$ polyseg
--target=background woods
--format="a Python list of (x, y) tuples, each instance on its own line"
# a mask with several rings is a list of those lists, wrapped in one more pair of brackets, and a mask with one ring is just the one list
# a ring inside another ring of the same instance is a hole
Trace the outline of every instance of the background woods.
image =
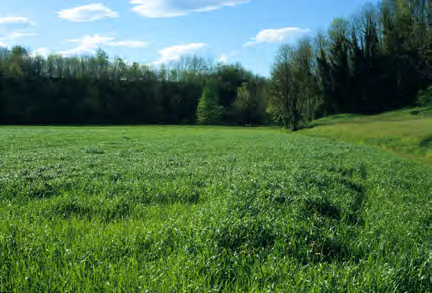
[(302, 40), (294, 45), (283, 45), (277, 55), (270, 78), (259, 77), (239, 65), (217, 64), (195, 56), (184, 57), (173, 63), (154, 68), (136, 63), (129, 64), (118, 58), (112, 59), (101, 49), (94, 56), (64, 57), (59, 55), (37, 56), (20, 46), (0, 49), (0, 124), (87, 124), (96, 123), (119, 124), (133, 123), (142, 124), (221, 124), (254, 125), (267, 124), (273, 121), (296, 131), (303, 123), (321, 117), (338, 113), (357, 113), (370, 114), (415, 105), (418, 93), (422, 90), (422, 101), (429, 101), (427, 87), (431, 85), (432, 52), (431, 23), (431, 2), (427, 0), (387, 0), (376, 6), (369, 5), (362, 8), (351, 20), (336, 18), (327, 31)]

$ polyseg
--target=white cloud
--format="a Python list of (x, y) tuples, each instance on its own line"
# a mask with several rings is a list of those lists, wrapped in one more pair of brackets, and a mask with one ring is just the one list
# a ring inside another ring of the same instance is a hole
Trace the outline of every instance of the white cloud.
[(29, 32), (29, 29), (36, 24), (27, 18), (23, 17), (6, 17), (4, 18), (0, 18), (0, 39), (4, 41), (7, 40), (12, 40), (28, 36), (34, 36), (35, 34)]
[(229, 60), (229, 58), (230, 60), (232, 56), (233, 57), (237, 55), (237, 52), (232, 52), (228, 54), (222, 54), (217, 60), (217, 62), (224, 64), (227, 64)]
[(48, 49), (44, 47), (40, 48), (39, 48), (33, 51), (31, 55), (34, 57), (38, 56), (47, 57), (50, 53), (49, 49)]
[(206, 45), (208, 44), (200, 43), (192, 43), (190, 44), (173, 46), (164, 48), (158, 51), (161, 56), (161, 58), (151, 64), (156, 65), (161, 64), (180, 59), (181, 56), (192, 54), (208, 46)]
[(16, 29), (25, 29), (29, 27), (29, 26), (33, 26), (36, 24), (27, 18), (23, 17), (3, 17), (5, 18), (0, 18), (0, 25), (3, 26), (12, 26)]
[(250, 2), (252, 0), (131, 0), (130, 3), (136, 5), (132, 10), (143, 16), (151, 18), (166, 18), (186, 15), (192, 12), (205, 12), (219, 9), (226, 6), (233, 6), (244, 3)]
[(27, 37), (36, 36), (38, 35), (34, 33), (20, 32), (16, 32), (9, 34), (6, 38), (11, 40), (20, 39), (18, 38)]
[(92, 35), (90, 36), (84, 36), (83, 38), (79, 39), (68, 40), (68, 42), (74, 43), (78, 43), (78, 46), (73, 49), (61, 52), (59, 54), (66, 56), (88, 54), (93, 54), (98, 48), (106, 46), (111, 47), (120, 47), (139, 48), (146, 47), (150, 42), (134, 41), (116, 41), (115, 38), (97, 35)]
[(286, 27), (288, 28), (274, 29), (268, 29), (260, 31), (255, 38), (252, 39), (252, 41), (245, 43), (245, 46), (253, 46), (264, 43), (278, 43), (297, 40), (299, 38), (309, 32), (309, 29), (303, 29), (295, 27)]
[(226, 54), (222, 54), (218, 59), (217, 61), (221, 63), (226, 64), (228, 62), (229, 56)]
[(4, 48), (8, 46), (4, 43), (0, 41), (0, 47), (3, 47)]
[(73, 43), (78, 43), (78, 46), (73, 49), (65, 51), (60, 52), (61, 55), (69, 56), (72, 55), (91, 54), (94, 53), (96, 49), (97, 49), (101, 46), (109, 42), (114, 40), (114, 38), (109, 37), (105, 37), (97, 35), (92, 35), (94, 36), (85, 36), (81, 39), (77, 39), (69, 40), (67, 41)]
[(104, 18), (114, 18), (118, 17), (118, 13), (110, 9), (104, 5), (99, 3), (96, 3), (83, 6), (70, 9), (63, 10), (58, 12), (59, 17), (66, 20), (74, 22), (89, 22), (98, 20)]
[(142, 48), (147, 46), (151, 43), (150, 42), (134, 41), (112, 41), (108, 43), (109, 46), (118, 47), (139, 48)]

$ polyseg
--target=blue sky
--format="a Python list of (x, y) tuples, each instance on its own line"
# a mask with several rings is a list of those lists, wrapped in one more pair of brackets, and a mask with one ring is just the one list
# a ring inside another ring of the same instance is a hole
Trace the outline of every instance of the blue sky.
[(23, 45), (42, 54), (53, 52), (65, 55), (88, 54), (100, 47), (104, 49), (112, 56), (120, 56), (126, 60), (149, 64), (158, 64), (174, 60), (182, 55), (197, 54), (227, 63), (240, 62), (247, 68), (260, 74), (268, 75), (276, 51), (281, 44), (292, 42), (304, 35), (312, 35), (320, 29), (326, 29), (334, 17), (350, 17), (363, 5), (371, 1), (361, 0), (180, 0), (72, 0), (68, 1), (52, 0), (0, 0), (0, 46)]

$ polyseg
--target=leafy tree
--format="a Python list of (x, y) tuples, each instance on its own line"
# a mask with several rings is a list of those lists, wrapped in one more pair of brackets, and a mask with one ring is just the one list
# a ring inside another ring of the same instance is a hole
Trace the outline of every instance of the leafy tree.
[(316, 38), (316, 46), (317, 80), (317, 86), (321, 95), (321, 103), (318, 107), (318, 111), (319, 115), (324, 116), (332, 114), (335, 108), (332, 97), (332, 87), (331, 66), (328, 58), (326, 37), (323, 34), (319, 33)]
[(343, 112), (348, 110), (349, 98), (350, 69), (349, 65), (348, 32), (349, 23), (343, 18), (336, 18), (331, 25), (328, 33), (329, 37), (329, 60), (331, 76), (331, 86), (332, 90), (331, 95), (332, 100), (333, 112), (338, 113)]
[(300, 41), (296, 48), (295, 55), (293, 56), (294, 60), (294, 69), (295, 79), (299, 82), (298, 90), (300, 95), (302, 119), (309, 121), (315, 119), (315, 115), (319, 107), (321, 101), (317, 81), (317, 73), (313, 47), (310, 39), (307, 38)]
[(256, 98), (250, 91), (247, 83), (243, 83), (243, 85), (237, 89), (237, 97), (234, 103), (233, 108), (233, 114), (236, 119), (238, 124), (252, 124), (255, 122), (256, 118), (257, 101)]
[(417, 104), (420, 106), (432, 106), (432, 86), (429, 86), (428, 88), (419, 92), (418, 97)]
[(277, 121), (283, 122), (284, 126), (294, 131), (298, 130), (301, 117), (300, 105), (299, 84), (295, 77), (295, 75), (292, 61), (295, 53), (295, 49), (288, 45), (283, 45), (280, 49), (277, 55), (275, 64), (271, 74), (271, 94), (269, 104), (269, 111)]
[(24, 123), (161, 123), (243, 124), (266, 124), (270, 115), (277, 121), (294, 130), (298, 129), (303, 123), (322, 116), (343, 112), (362, 113), (378, 112), (415, 105), (418, 92), (431, 86), (432, 74), (431, 0), (385, 0), (377, 5), (366, 5), (355, 18), (349, 20), (336, 18), (326, 33), (318, 33), (314, 43), (306, 38), (291, 46), (283, 46), (277, 55), (270, 80), (258, 77), (238, 64), (228, 65), (217, 64), (196, 56), (185, 56), (176, 61), (153, 68), (137, 63), (128, 63), (119, 58), (112, 59), (102, 50), (98, 50), (95, 55), (66, 57), (52, 54), (47, 57), (36, 56), (18, 45), (10, 49), (0, 48), (0, 122), (13, 124)]
[(266, 98), (267, 94), (265, 85), (266, 81), (262, 79), (257, 78), (256, 80), (253, 80), (248, 83), (246, 82), (240, 87), (238, 88), (237, 95), (236, 99), (233, 105), (232, 114), (233, 119), (236, 121), (236, 124), (243, 125), (254, 125), (265, 124), (267, 120), (266, 113), (267, 104), (266, 103)]
[(217, 82), (212, 79), (207, 81), (204, 89), (199, 101), (197, 109), (197, 123), (203, 125), (212, 125), (221, 123), (221, 118), (223, 114), (223, 107), (219, 104), (219, 100), (217, 88)]

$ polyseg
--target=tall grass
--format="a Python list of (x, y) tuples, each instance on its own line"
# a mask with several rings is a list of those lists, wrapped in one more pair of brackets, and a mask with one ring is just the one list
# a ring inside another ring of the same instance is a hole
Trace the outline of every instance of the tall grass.
[(371, 292), (430, 292), (430, 264), (432, 168), (381, 151), (317, 138), (283, 135), (267, 130), (215, 128), (161, 127), (58, 128), (32, 127), (2, 127), (0, 134), (0, 292), (133, 292)]

